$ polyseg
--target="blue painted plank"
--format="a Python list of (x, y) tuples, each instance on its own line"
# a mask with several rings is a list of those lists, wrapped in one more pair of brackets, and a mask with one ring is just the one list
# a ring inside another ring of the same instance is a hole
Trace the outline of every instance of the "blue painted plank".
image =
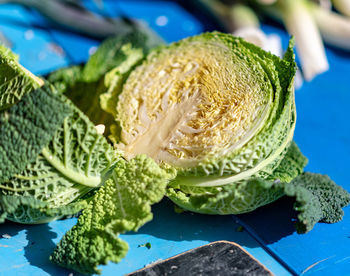
[(0, 7), (0, 18), (2, 22), (6, 22), (10, 24), (29, 26), (28, 21), (27, 23), (28, 15), (28, 14), (25, 8), (19, 5), (9, 4), (2, 4)]
[[(159, 2), (155, 1), (127, 1), (105, 1), (101, 11), (93, 1), (84, 1), (85, 7), (102, 15), (109, 16), (114, 18), (123, 15), (136, 19), (141, 20), (145, 22), (168, 42), (176, 41), (185, 37), (197, 34), (203, 31), (201, 24), (191, 15), (177, 5), (169, 1), (165, 1)], [(85, 37), (76, 33), (49, 27), (53, 25), (37, 12), (31, 12), (29, 18), (31, 25), (47, 28), (52, 38), (63, 50), (70, 63), (77, 64), (81, 63), (87, 60), (91, 54), (100, 42), (94, 39)]]
[(80, 34), (63, 29), (53, 23), (52, 23), (39, 13), (33, 10), (30, 14), (30, 17), (29, 17), (31, 25), (40, 27), (46, 29), (51, 36), (52, 40), (63, 49), (68, 60), (70, 64), (79, 64), (85, 62), (93, 52), (100, 43), (98, 40), (86, 37)]
[(69, 64), (64, 51), (61, 46), (56, 43), (55, 42), (47, 31), (42, 29), (36, 29), (32, 27), (30, 14), (27, 10), (20, 6), (14, 5), (0, 5), (0, 30), (3, 34), (11, 43), (11, 47), (14, 52), (20, 54), (20, 61), (22, 65), (37, 74), (44, 74), (58, 68)]
[(64, 49), (66, 54), (69, 58), (72, 64), (78, 64), (86, 62), (90, 56), (97, 48), (100, 43), (100, 41), (77, 34), (72, 32), (57, 30), (53, 30), (55, 31), (50, 31), (52, 37), (56, 42), (58, 44)]
[[(136, 233), (129, 233), (121, 235), (122, 239), (128, 242), (130, 249), (126, 257), (118, 264), (110, 263), (106, 266), (100, 266), (103, 275), (122, 275), (134, 271), (160, 259), (164, 259), (193, 248), (218, 240), (227, 240), (236, 242), (242, 246), (276, 275), (283, 276), (291, 275), (259, 246), (257, 242), (244, 231), (240, 232), (235, 231), (239, 225), (235, 223), (230, 216), (210, 216), (195, 214), (189, 212), (180, 214), (174, 212), (173, 205), (168, 199), (152, 207), (154, 219), (143, 227)], [(67, 276), (71, 271), (59, 267), (51, 263), (48, 259), (56, 244), (60, 240), (64, 233), (76, 223), (76, 218), (48, 223), (44, 225), (22, 225), (8, 222), (0, 226), (0, 276), (25, 275), (48, 275)], [(138, 246), (147, 242), (151, 242), (151, 249)]]
[(178, 41), (180, 39), (200, 33), (204, 31), (203, 26), (196, 20), (194, 16), (190, 14), (175, 3), (170, 1), (143, 1), (139, 0), (127, 1), (105, 1), (105, 7), (106, 11), (112, 14), (123, 14), (129, 17), (141, 20), (147, 23), (149, 27), (155, 31), (168, 42)]

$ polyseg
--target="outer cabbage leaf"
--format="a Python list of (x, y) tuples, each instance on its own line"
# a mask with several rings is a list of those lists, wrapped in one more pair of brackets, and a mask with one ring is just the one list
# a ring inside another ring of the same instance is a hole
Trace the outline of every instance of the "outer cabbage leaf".
[[(303, 168), (307, 165), (308, 159), (302, 154), (300, 150), (294, 141), (293, 141), (289, 147), (287, 152), (285, 156), (281, 162), (276, 169), (272, 172), (263, 177), (268, 180), (277, 181), (285, 183), (288, 183), (298, 176), (303, 173)], [(261, 172), (259, 172), (259, 176), (263, 176)]]
[(8, 49), (5, 47), (0, 45), (0, 111), (5, 109), (11, 106), (19, 101), (22, 97), (22, 96), (43, 85), (43, 81), (35, 76), (30, 72), (21, 66), (18, 62), (18, 57)]
[[(30, 217), (34, 219), (39, 222), (46, 222), (45, 218), (47, 217), (43, 218), (43, 214), (37, 211), (45, 207), (45, 203), (34, 199), (30, 197), (5, 196), (1, 195), (0, 198), (0, 223), (3, 223), (8, 214), (19, 212), (17, 213), (26, 214), (26, 217)], [(18, 209), (22, 209), (20, 213)]]
[(267, 204), (285, 195), (296, 198), (294, 207), (298, 214), (298, 220), (296, 227), (298, 233), (305, 233), (311, 230), (317, 222), (335, 223), (341, 220), (344, 214), (342, 208), (350, 203), (350, 194), (341, 187), (335, 184), (328, 176), (310, 173), (302, 173), (303, 169), (307, 162), (307, 160), (300, 152), (295, 143), (292, 143), (285, 157), (273, 173), (264, 179), (260, 178), (252, 178), (229, 185), (218, 187), (207, 188), (187, 187), (168, 188), (167, 193), (169, 198), (182, 208), (196, 212), (208, 214), (237, 214), (252, 211), (259, 207)]
[(147, 54), (149, 50), (163, 43), (163, 42), (158, 36), (152, 35), (143, 31), (134, 29), (134, 31), (125, 35), (121, 35), (113, 37), (107, 39), (102, 43), (94, 54), (90, 57), (83, 70), (83, 80), (87, 82), (92, 82), (97, 81), (107, 72), (123, 63), (128, 57), (129, 53), (125, 51), (126, 44), (129, 48), (141, 49), (142, 54)]
[(58, 92), (63, 93), (65, 93), (75, 85), (82, 77), (82, 73), (83, 67), (79, 65), (75, 65), (69, 67), (61, 68), (53, 72), (48, 76), (47, 80), (54, 85)]
[(69, 115), (70, 109), (64, 101), (59, 96), (55, 94), (50, 84), (42, 88), (39, 88), (32, 92), (25, 95), (19, 103), (0, 113), (0, 183), (7, 180), (14, 175), (23, 171), (27, 164), (34, 161), (42, 150), (47, 145), (54, 135), (57, 129), (62, 125), (64, 118)]
[[(115, 124), (113, 116), (101, 108), (101, 103), (104, 107), (108, 98), (108, 94), (112, 93), (116, 80), (123, 74), (128, 74), (131, 69), (144, 58), (145, 54), (153, 47), (158, 45), (162, 42), (155, 35), (149, 35), (144, 32), (136, 29), (135, 32), (125, 34), (107, 39), (102, 43), (94, 54), (90, 58), (85, 66), (73, 66), (57, 70), (49, 75), (48, 80), (53, 83), (60, 92), (66, 94), (79, 108), (83, 112), (87, 115), (94, 124), (102, 124), (106, 126), (105, 134), (108, 135), (110, 131), (110, 126)], [(108, 71), (116, 67), (120, 68), (118, 70), (114, 69), (105, 82), (103, 77)], [(108, 90), (107, 94), (103, 96), (104, 100), (100, 101), (100, 97)]]
[(344, 213), (342, 208), (350, 204), (350, 194), (340, 186), (336, 185), (327, 175), (323, 175), (311, 173), (303, 173), (303, 174), (294, 179), (292, 182), (284, 186), (284, 191), (287, 196), (296, 197), (295, 209), (298, 213), (298, 221), (296, 225), (297, 231), (299, 233), (304, 233), (310, 231), (317, 222), (334, 223), (342, 220)]
[(179, 189), (169, 187), (167, 191), (167, 196), (177, 205), (186, 210), (204, 214), (218, 214), (223, 215), (234, 214), (238, 214), (252, 211), (259, 207), (274, 201), (283, 196), (283, 190), (278, 186), (273, 186), (273, 181), (265, 181), (259, 178), (253, 178), (246, 180), (242, 180), (231, 185), (227, 185), (220, 187), (210, 188), (182, 187)]
[(92, 122), (96, 125), (101, 124), (107, 126), (107, 133), (109, 130), (109, 126), (113, 124), (114, 120), (112, 116), (100, 108), (100, 102), (99, 97), (105, 90), (103, 83), (99, 82), (85, 82), (82, 78), (82, 72), (83, 68), (79, 66), (73, 66), (66, 68), (60, 69), (51, 74), (48, 79), (53, 82), (54, 85), (60, 92), (65, 94), (85, 115), (89, 117)]
[[(60, 127), (56, 131), (46, 147), (44, 147), (33, 162), (28, 163), (24, 170), (18, 173), (8, 180), (0, 184), (0, 197), (8, 196), (30, 198), (35, 202), (41, 201), (45, 206), (33, 211), (33, 206), (27, 204), (26, 207), (20, 206), (13, 212), (6, 209), (8, 219), (18, 222), (29, 223), (36, 223), (39, 216), (41, 221), (46, 221), (51, 220), (57, 217), (54, 211), (50, 212), (49, 209), (60, 211), (66, 206), (81, 199), (85, 195), (97, 187), (100, 187), (109, 176), (109, 174), (119, 156), (108, 143), (104, 137), (96, 132), (95, 127), (84, 114), (80, 111), (64, 96), (60, 95), (61, 100), (70, 108), (70, 115), (66, 117)], [(66, 208), (66, 214), (70, 210), (77, 212), (74, 208)]]
[(145, 156), (139, 156), (134, 159), (127, 161), (120, 159), (117, 164), (112, 174), (111, 178), (107, 180), (104, 186), (100, 188), (91, 202), (79, 218), (77, 225), (72, 228), (63, 238), (52, 255), (51, 260), (58, 264), (75, 270), (85, 274), (101, 273), (97, 266), (101, 264), (107, 264), (109, 261), (118, 262), (126, 255), (128, 248), (127, 244), (117, 237), (119, 234), (128, 231), (136, 231), (144, 224), (152, 219), (151, 205), (161, 200), (165, 193), (165, 189), (167, 182), (171, 175), (162, 169), (151, 159)]
[(32, 197), (20, 196), (10, 196), (6, 195), (0, 197), (0, 223), (3, 223), (6, 218), (12, 218), (12, 220), (17, 221), (24, 223), (35, 224), (46, 223), (50, 221), (54, 218), (60, 218), (63, 216), (75, 214), (87, 206), (87, 200), (79, 200), (70, 204), (56, 208), (51, 208), (48, 203), (36, 199)]
[(272, 174), (266, 175), (264, 179), (258, 176), (253, 177), (227, 185), (214, 187), (206, 187), (184, 186), (178, 185), (178, 182), (172, 182), (167, 192), (168, 197), (181, 207), (195, 212), (211, 214), (238, 214), (252, 211), (259, 207), (276, 200), (285, 194), (283, 190), (277, 183), (284, 183), (289, 182), (302, 173), (307, 161), (300, 151), (296, 144), (292, 142), (284, 158)]
[(294, 42), (292, 38), (283, 60), (239, 38), (226, 34), (214, 32), (191, 37), (164, 47), (157, 48), (149, 54), (144, 61), (130, 72), (113, 78), (112, 71), (106, 75), (106, 81), (111, 75), (109, 88), (113, 91), (100, 96), (109, 96), (108, 100), (101, 102), (104, 109), (112, 114), (119, 123), (120, 129), (111, 133), (117, 146), (123, 150), (127, 159), (139, 153), (146, 154), (161, 164), (165, 168), (176, 168), (177, 177), (171, 181), (167, 194), (175, 203), (186, 209), (202, 213), (217, 214), (235, 214), (248, 212), (273, 201), (286, 194), (285, 186), (301, 173), (307, 161), (292, 141), (296, 120), (293, 80), (296, 70), (293, 49)]
[[(168, 192), (169, 197), (177, 204), (185, 209), (200, 213), (211, 214), (218, 214), (220, 211), (223, 214), (231, 213), (235, 214), (236, 210), (244, 209), (247, 212), (252, 211), (258, 207), (269, 203), (284, 195), (295, 198), (294, 208), (298, 213), (296, 227), (298, 233), (305, 233), (311, 230), (317, 222), (334, 223), (340, 221), (343, 217), (344, 213), (342, 208), (350, 204), (350, 194), (340, 186), (335, 184), (328, 176), (324, 175), (309, 173), (303, 173), (289, 183), (274, 182), (257, 178), (241, 183), (237, 183), (237, 188), (229, 190), (230, 186), (225, 186), (220, 193), (213, 195), (197, 195), (190, 197), (182, 192), (171, 188)], [(248, 210), (247, 205), (253, 208)]]

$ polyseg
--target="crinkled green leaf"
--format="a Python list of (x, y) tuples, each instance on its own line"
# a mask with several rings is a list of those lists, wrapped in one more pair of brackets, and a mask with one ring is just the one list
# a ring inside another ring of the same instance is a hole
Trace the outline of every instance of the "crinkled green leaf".
[[(238, 183), (234, 189), (229, 190), (230, 187), (223, 187), (222, 191), (214, 195), (200, 195), (189, 197), (182, 192), (171, 188), (168, 193), (174, 202), (185, 208), (196, 212), (214, 214), (224, 214), (235, 213), (235, 209), (244, 208), (246, 209), (246, 205), (251, 206), (261, 206), (273, 201), (284, 195), (295, 198), (294, 208), (298, 213), (296, 227), (298, 233), (305, 233), (311, 230), (317, 222), (334, 223), (340, 221), (343, 217), (344, 213), (342, 208), (350, 204), (350, 194), (340, 186), (336, 185), (328, 176), (311, 173), (303, 173), (289, 183), (285, 183), (260, 179), (252, 179), (242, 183)], [(253, 209), (247, 211), (255, 210)]]
[(278, 186), (273, 186), (273, 182), (263, 180), (258, 178), (256, 179), (243, 180), (231, 185), (226, 185), (222, 187), (208, 188), (195, 188), (190, 191), (187, 188), (177, 189), (169, 187), (167, 191), (167, 195), (174, 203), (187, 210), (204, 214), (218, 214), (222, 215), (233, 214), (238, 214), (252, 211), (259, 207), (267, 204), (283, 196), (283, 190)]
[(89, 205), (83, 212), (78, 221), (77, 225), (72, 228), (63, 238), (52, 255), (51, 260), (58, 264), (85, 274), (100, 273), (96, 266), (102, 264), (107, 264), (109, 261), (118, 262), (126, 255), (128, 248), (127, 244), (117, 237), (119, 234), (128, 231), (136, 231), (144, 224), (152, 219), (151, 205), (161, 200), (165, 193), (165, 188), (170, 175), (159, 167), (153, 160), (145, 156), (139, 156), (134, 159), (127, 161), (120, 159), (117, 164), (112, 174), (111, 178), (107, 180), (104, 186), (100, 188)]
[[(19, 222), (24, 223), (37, 223), (53, 219), (59, 215), (77, 212), (82, 206), (83, 198), (92, 190), (102, 185), (107, 178), (120, 154), (114, 151), (103, 136), (98, 134), (93, 123), (65, 96), (55, 90), (52, 85), (48, 85), (26, 94), (19, 103), (2, 112), (0, 117), (0, 200), (13, 197), (13, 202), (20, 202), (16, 205), (2, 205), (1, 217)], [(18, 64), (10, 51), (3, 56), (9, 57), (6, 64), (9, 72), (22, 72), (26, 73), (23, 83), (36, 83), (40, 86), (41, 81)], [(45, 205), (45, 207), (34, 205), (38, 202)], [(77, 74), (75, 68), (70, 76)], [(28, 204), (24, 202), (35, 202), (35, 204)], [(66, 75), (65, 80), (70, 78)]]
[[(288, 148), (287, 153), (278, 166), (275, 170), (264, 177), (268, 180), (278, 181), (288, 183), (303, 172), (304, 167), (306, 166), (308, 161), (306, 157), (302, 154), (300, 150), (293, 140), (291, 144)], [(258, 176), (262, 177), (263, 175), (260, 171)]]
[(137, 30), (126, 34), (113, 37), (107, 39), (101, 44), (97, 50), (89, 59), (83, 70), (83, 80), (87, 82), (92, 82), (97, 81), (108, 71), (115, 67), (123, 63), (128, 57), (129, 52), (125, 51), (125, 47), (128, 47), (136, 49), (140, 49), (143, 54), (142, 55), (147, 53), (151, 49), (156, 46), (157, 46), (163, 42), (154, 36), (151, 36), (143, 31)]
[[(90, 58), (85, 66), (73, 66), (57, 70), (49, 75), (48, 80), (53, 83), (58, 90), (63, 93), (73, 101), (85, 115), (87, 115), (94, 124), (104, 124), (106, 128), (104, 135), (110, 134), (110, 127), (116, 123), (113, 116), (101, 108), (100, 96), (107, 91), (112, 91), (117, 78), (113, 78), (113, 88), (109, 88), (112, 84), (108, 81), (104, 82), (102, 78), (106, 72), (117, 66), (120, 70), (113, 70), (113, 75), (127, 74), (131, 68), (137, 64), (152, 47), (162, 43), (152, 36), (149, 36), (142, 31), (136, 30), (134, 32), (107, 39), (102, 43), (94, 54)], [(103, 105), (106, 100), (102, 100)]]
[(62, 125), (64, 118), (69, 115), (70, 110), (66, 103), (56, 94), (50, 85), (43, 87), (23, 96), (21, 101), (7, 110), (0, 112), (0, 183), (8, 179), (14, 175), (23, 171), (27, 164), (33, 162), (42, 150), (47, 145), (54, 135), (57, 129)]
[(101, 108), (115, 117), (117, 102), (118, 102), (117, 98), (121, 91), (124, 83), (133, 68), (143, 60), (145, 56), (142, 48), (135, 46), (131, 44), (126, 44), (120, 49), (120, 53), (123, 57), (122, 61), (115, 67), (110, 71), (108, 72), (104, 78), (104, 83), (106, 90), (104, 94), (101, 94), (100, 98)]
[[(48, 79), (56, 88), (60, 92), (65, 94), (85, 115), (89, 117), (92, 122), (96, 125), (101, 124), (108, 126), (112, 124), (114, 120), (112, 116), (106, 112), (105, 112), (100, 108), (99, 95), (106, 90), (102, 84), (101, 86), (99, 81), (92, 82), (88, 82), (83, 79), (83, 66), (72, 66), (70, 67), (62, 68), (54, 72), (49, 75)], [(109, 130), (107, 126), (107, 133)]]
[(114, 151), (112, 147), (102, 135), (98, 134), (94, 125), (69, 99), (66, 99), (66, 103), (70, 106), (72, 112), (71, 116), (67, 117), (62, 125), (57, 131), (48, 146), (42, 151), (42, 155), (47, 159), (50, 164), (69, 179), (79, 184), (91, 187), (95, 187), (100, 186), (103, 182), (106, 174), (119, 156), (118, 152)]
[(295, 142), (292, 142), (287, 151), (285, 156), (276, 169), (268, 174), (268, 170), (261, 172), (257, 175), (250, 178), (238, 181), (228, 185), (213, 187), (205, 187), (183, 186), (176, 181), (171, 182), (171, 186), (168, 189), (167, 194), (171, 200), (183, 208), (202, 213), (215, 214), (238, 214), (248, 212), (254, 210), (259, 207), (267, 204), (277, 199), (283, 195), (283, 189), (279, 186), (273, 185), (274, 182), (289, 182), (302, 173), (308, 159), (303, 156)]
[(5, 47), (0, 45), (0, 111), (5, 109), (11, 106), (16, 103), (26, 94), (34, 89), (39, 88), (42, 83), (42, 81), (33, 75), (18, 63), (18, 57), (8, 49)]
[(298, 233), (304, 233), (310, 231), (317, 222), (335, 223), (341, 220), (344, 214), (342, 208), (350, 204), (350, 194), (340, 186), (334, 183), (327, 175), (323, 175), (311, 173), (304, 173), (297, 177), (290, 183), (284, 186), (284, 191), (287, 196), (296, 197), (295, 209), (298, 213), (298, 221), (296, 225)]
[[(69, 107), (70, 115), (64, 119), (56, 130), (47, 145), (37, 155), (34, 161), (27, 164), (25, 168), (8, 180), (0, 183), (0, 197), (5, 196), (29, 197), (45, 203), (48, 208), (56, 209), (60, 209), (69, 204), (76, 201), (92, 190), (102, 185), (109, 175), (117, 159), (120, 158), (118, 153), (114, 151), (103, 136), (97, 133), (95, 127), (83, 113), (77, 109), (65, 96), (59, 95), (60, 99)], [(18, 222), (36, 223), (36, 217), (25, 216), (27, 211), (19, 208), (14, 215), (7, 211), (7, 218)], [(46, 212), (47, 220), (50, 220), (51, 212)], [(38, 113), (33, 118), (37, 120)], [(20, 216), (20, 210), (24, 211)], [(28, 95), (36, 95), (32, 93)]]
[(60, 92), (65, 94), (84, 114), (90, 118), (90, 119), (95, 125), (102, 124), (106, 126), (106, 130), (105, 134), (109, 134), (109, 128), (114, 122), (113, 117), (108, 113), (101, 109), (100, 105), (100, 101), (99, 97), (106, 89), (103, 82), (87, 82), (83, 80), (81, 72), (82, 68), (77, 66), (72, 67), (64, 68), (57, 71), (51, 74), (48, 79), (53, 82), (53, 84)]
[(41, 208), (45, 208), (46, 204), (39, 200), (37, 200), (32, 197), (23, 197), (4, 195), (0, 195), (0, 210), (2, 210), (2, 219), (0, 219), (0, 223), (3, 223), (5, 219), (10, 215), (23, 220), (23, 223), (31, 223), (35, 221), (39, 223), (43, 223), (47, 222), (46, 220), (47, 216), (40, 211)]
[(51, 208), (47, 202), (41, 201), (29, 196), (16, 196), (6, 195), (4, 196), (0, 196), (0, 209), (3, 212), (0, 216), (0, 223), (3, 223), (6, 218), (15, 221), (19, 221), (23, 223), (33, 224), (46, 223), (55, 219), (61, 218), (63, 216), (76, 214), (81, 210), (87, 206), (87, 200), (79, 200), (76, 202), (71, 203), (67, 205), (55, 208)]
[(83, 67), (78, 65), (74, 65), (69, 67), (61, 68), (53, 72), (48, 76), (47, 80), (55, 86), (58, 92), (63, 93), (65, 93), (75, 85), (75, 83), (82, 79), (82, 71)]

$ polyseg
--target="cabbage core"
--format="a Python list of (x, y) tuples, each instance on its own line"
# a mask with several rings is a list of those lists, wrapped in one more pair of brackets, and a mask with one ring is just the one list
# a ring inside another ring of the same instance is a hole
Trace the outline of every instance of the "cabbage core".
[(117, 119), (121, 124), (122, 131), (121, 137), (126, 155), (131, 157), (137, 154), (146, 154), (156, 160), (177, 166), (195, 166), (201, 161), (207, 158), (227, 153), (245, 144), (260, 130), (268, 116), (273, 94), (269, 84), (262, 88), (261, 83), (268, 82), (264, 76), (263, 70), (256, 70), (247, 58), (236, 53), (227, 45), (218, 41), (195, 40), (174, 44), (160, 51), (156, 51), (149, 55), (145, 62), (139, 66), (131, 73), (123, 87), (123, 91), (119, 97)]

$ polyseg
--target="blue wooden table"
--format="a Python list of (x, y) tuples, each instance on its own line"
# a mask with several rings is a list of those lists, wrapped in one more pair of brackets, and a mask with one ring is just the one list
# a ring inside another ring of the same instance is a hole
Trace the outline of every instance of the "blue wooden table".
[[(334, 225), (319, 224), (307, 235), (296, 235), (293, 225), (294, 214), (291, 210), (292, 202), (287, 199), (282, 199), (271, 205), (261, 208), (249, 214), (237, 216), (209, 216), (190, 213), (176, 214), (171, 202), (164, 200), (153, 208), (154, 220), (141, 228), (138, 233), (129, 233), (120, 236), (129, 243), (130, 250), (126, 258), (119, 264), (112, 263), (102, 267), (102, 275), (121, 275), (131, 272), (157, 260), (167, 258), (187, 250), (213, 241), (222, 240), (234, 241), (242, 246), (276, 275), (304, 274), (309, 275), (350, 275), (350, 208), (345, 208), (345, 217), (342, 222)], [(350, 110), (348, 106), (350, 99), (350, 55), (333, 49), (327, 49), (331, 70), (296, 91), (296, 99), (298, 118), (295, 139), (310, 161), (307, 170), (327, 174), (339, 184), (349, 190), (350, 133), (349, 126)], [(13, 51), (19, 54), (21, 63), (36, 74), (45, 74), (60, 67), (84, 62), (100, 43), (99, 41), (55, 28), (37, 13), (16, 5), (0, 5), (0, 31), (6, 38)], [(43, 225), (21, 225), (8, 222), (0, 226), (0, 275), (68, 275), (72, 272), (59, 267), (49, 262), (48, 257), (61, 237), (76, 223), (76, 219), (68, 219)], [(205, 31), (203, 24), (180, 6), (169, 1), (128, 1), (105, 1), (105, 12), (112, 16), (125, 14), (131, 17), (144, 20), (168, 42), (176, 41), (182, 38)], [(266, 32), (281, 34), (285, 48), (289, 37), (283, 30), (270, 26), (263, 26)], [(87, 7), (93, 10), (97, 9), (93, 2), (86, 2)], [(153, 246), (149, 249), (138, 246), (148, 242)], [(245, 231), (238, 231), (240, 225), (244, 225)]]

